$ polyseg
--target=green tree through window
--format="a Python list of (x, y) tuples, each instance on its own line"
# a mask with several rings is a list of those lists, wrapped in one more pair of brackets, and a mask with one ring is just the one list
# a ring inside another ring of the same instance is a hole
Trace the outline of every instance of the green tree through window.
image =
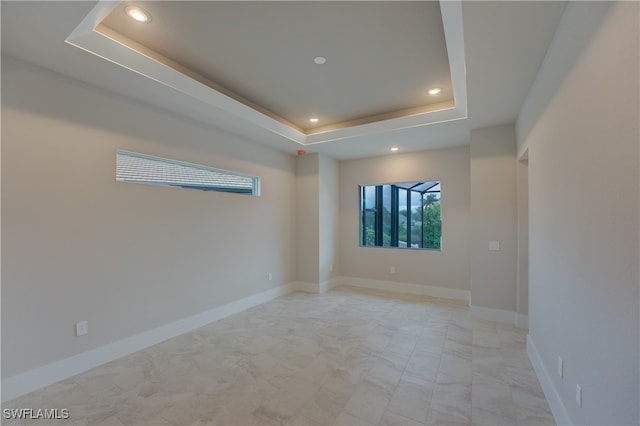
[(425, 248), (435, 248), (440, 249), (441, 239), (441, 218), (440, 201), (439, 197), (432, 193), (429, 193), (423, 200), (423, 243)]
[(364, 186), (360, 186), (361, 224), (361, 231), (360, 242), (361, 246), (430, 249), (440, 250), (442, 233), (440, 200), (441, 194), (441, 185), (439, 181), (428, 181)]

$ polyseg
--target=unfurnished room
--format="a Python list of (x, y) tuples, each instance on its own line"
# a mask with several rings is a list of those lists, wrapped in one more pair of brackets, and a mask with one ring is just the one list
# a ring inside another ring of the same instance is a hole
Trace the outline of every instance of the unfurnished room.
[(316, 426), (501, 425), (640, 425), (640, 1), (541, 1), (1, 1), (1, 393), (3, 425)]

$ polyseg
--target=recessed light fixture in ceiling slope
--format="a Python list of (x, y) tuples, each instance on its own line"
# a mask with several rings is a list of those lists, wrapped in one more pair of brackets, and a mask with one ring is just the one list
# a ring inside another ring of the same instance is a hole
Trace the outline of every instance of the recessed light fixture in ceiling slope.
[[(219, 117), (232, 117), (283, 139), (304, 145), (344, 140), (375, 134), (463, 119), (467, 117), (467, 100), (461, 3), (457, 1), (443, 1), (438, 5), (441, 16), (443, 37), (446, 44), (445, 60), (448, 64), (450, 83), (445, 97), (444, 90), (427, 103), (423, 94), (424, 83), (415, 90), (415, 96), (424, 104), (394, 104), (380, 109), (370, 108), (367, 113), (343, 114), (335, 119), (329, 106), (322, 110), (311, 107), (323, 117), (321, 125), (302, 115), (299, 119), (270, 107), (269, 99), (263, 99), (250, 90), (241, 94), (218, 81), (225, 81), (224, 70), (219, 72), (220, 78), (205, 69), (196, 54), (193, 64), (183, 58), (177, 59), (149, 47), (145, 37), (158, 37), (158, 27), (172, 21), (166, 16), (161, 16), (153, 8), (155, 4), (179, 6), (180, 2), (146, 2), (145, 7), (153, 13), (154, 21), (149, 25), (141, 26), (125, 31), (116, 31), (118, 25), (111, 23), (112, 15), (121, 16), (134, 24), (122, 11), (130, 5), (123, 2), (100, 1), (67, 38), (66, 42), (144, 76), (182, 93), (204, 105)], [(330, 84), (359, 66), (355, 61), (359, 51), (346, 49), (351, 55), (341, 55), (340, 49), (331, 55), (331, 64), (322, 56), (315, 57), (310, 69), (296, 68), (297, 73), (304, 69), (314, 84), (288, 87), (286, 79), (272, 74), (272, 80), (262, 80), (262, 86), (277, 86), (276, 98), (292, 93), (292, 99), (312, 100), (319, 105), (324, 101), (337, 109), (355, 97), (346, 89), (338, 91)], [(253, 58), (244, 51), (226, 53), (247, 58), (247, 64), (259, 63), (268, 69), (274, 62), (283, 69), (304, 65), (291, 64), (296, 58), (278, 56), (279, 49), (275, 48), (271, 51), (253, 51)], [(290, 42), (283, 34), (276, 31), (269, 34), (281, 44)], [(324, 2), (303, 2), (307, 8), (315, 5), (331, 15)], [(188, 13), (180, 9), (173, 18), (179, 28), (181, 18), (188, 18)], [(234, 43), (215, 45), (218, 50), (233, 49)], [(171, 39), (160, 39), (159, 43), (171, 44)], [(320, 45), (307, 50), (325, 51)], [(325, 2), (338, 8), (341, 2)], [(348, 84), (356, 86), (359, 79), (355, 78)], [(261, 2), (262, 7), (268, 7), (271, 2)], [(374, 2), (394, 5), (399, 2)], [(254, 33), (245, 35), (253, 41)], [(386, 89), (384, 81), (377, 87)], [(243, 2), (237, 2), (238, 6), (241, 10)], [(387, 82), (391, 86), (394, 75)], [(193, 50), (198, 53), (198, 46), (193, 46)], [(376, 87), (372, 87), (370, 91), (376, 93)], [(215, 58), (208, 58), (215, 65)], [(180, 51), (189, 49), (179, 46)]]
[(142, 23), (151, 23), (151, 15), (145, 10), (140, 7), (134, 5), (130, 5), (125, 7), (124, 11), (125, 11), (126, 15), (135, 21)]

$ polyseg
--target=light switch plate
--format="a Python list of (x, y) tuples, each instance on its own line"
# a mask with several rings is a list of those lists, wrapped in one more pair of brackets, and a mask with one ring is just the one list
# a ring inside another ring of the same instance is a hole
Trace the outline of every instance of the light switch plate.
[(578, 406), (578, 407), (582, 407), (582, 390), (580, 386), (578, 385), (576, 385), (576, 402)]
[(560, 357), (558, 357), (557, 373), (559, 377), (563, 378), (563, 359)]
[(82, 322), (78, 322), (75, 324), (76, 332), (76, 336), (78, 337), (84, 335), (88, 333), (88, 322), (86, 321), (80, 321)]

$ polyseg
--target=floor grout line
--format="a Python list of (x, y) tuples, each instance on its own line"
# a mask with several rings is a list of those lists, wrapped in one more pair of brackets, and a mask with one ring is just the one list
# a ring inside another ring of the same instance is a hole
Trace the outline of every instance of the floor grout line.
[[(431, 386), (429, 395), (420, 402), (427, 411), (421, 423), (441, 421), (443, 414), (454, 420), (459, 413), (443, 413), (449, 403), (463, 402), (460, 416), (468, 416), (469, 424), (501, 422), (500, 411), (517, 413), (518, 420), (544, 424), (553, 422), (549, 409), (539, 409), (540, 399), (523, 400), (522, 393), (514, 401), (512, 381), (533, 394), (539, 390), (530, 387), (528, 373), (532, 369), (523, 349), (518, 346), (525, 332), (470, 318), (468, 309), (427, 300), (417, 300), (408, 296), (388, 295), (344, 287), (318, 296), (299, 294), (285, 296), (149, 348), (10, 402), (28, 407), (46, 402), (73, 405), (75, 421), (91, 424), (91, 418), (117, 418), (121, 424), (139, 423), (138, 410), (148, 410), (156, 404), (155, 417), (175, 425), (180, 424), (180, 415), (204, 419), (208, 412), (217, 412), (221, 422), (255, 417), (262, 422), (274, 415), (273, 423), (297, 420), (317, 423), (320, 418), (333, 418), (335, 424), (343, 413), (365, 422), (376, 417), (367, 413), (365, 379), (373, 382), (372, 394), (385, 397), (378, 424), (383, 423), (387, 412), (410, 419), (423, 412), (403, 401), (391, 403), (406, 378), (418, 378), (411, 386)], [(486, 379), (492, 379), (491, 370), (505, 371), (508, 367), (516, 376), (500, 375), (500, 383), (509, 390), (510, 401), (494, 401), (491, 394), (480, 394), (478, 402), (473, 399), (475, 373), (486, 374)], [(490, 358), (474, 367), (474, 359), (485, 360), (478, 344), (496, 345), (498, 365)], [(210, 395), (211, 407), (193, 405), (200, 389)], [(337, 396), (338, 405), (316, 399), (319, 391)], [(429, 370), (415, 374), (415, 367), (423, 355)], [(311, 409), (333, 409), (330, 415), (315, 412)], [(347, 413), (346, 408), (360, 389), (359, 395)], [(148, 380), (157, 387), (143, 390)], [(476, 406), (482, 410), (477, 418), (472, 415)], [(172, 407), (182, 410), (183, 414), (172, 413)], [(128, 399), (122, 399), (121, 394), (133, 395)], [(115, 390), (118, 395), (109, 394), (109, 388)], [(17, 422), (4, 422), (8, 425), (22, 424)], [(505, 352), (516, 355), (507, 359)], [(388, 378), (399, 377), (393, 384)]]

